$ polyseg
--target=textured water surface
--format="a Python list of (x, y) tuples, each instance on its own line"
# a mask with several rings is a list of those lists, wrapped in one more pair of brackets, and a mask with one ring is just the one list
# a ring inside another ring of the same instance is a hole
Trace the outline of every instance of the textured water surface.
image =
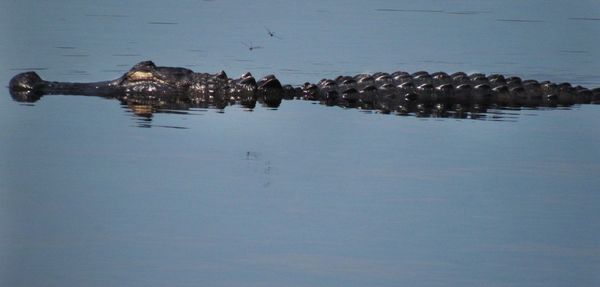
[[(476, 120), (395, 116), (297, 101), (285, 102), (278, 108), (240, 108), (148, 111), (98, 97), (48, 96), (33, 104), (14, 103), (5, 89), (0, 102), (0, 286), (598, 286), (600, 282), (600, 150), (600, 105), (582, 105), (557, 109), (493, 110)], [(44, 79), (66, 81), (97, 81), (117, 78), (141, 59), (206, 72), (224, 71), (235, 77), (249, 70), (257, 77), (273, 73), (284, 83), (300, 84), (343, 74), (425, 70), (430, 71), (495, 73), (599, 87), (600, 6), (593, 1), (508, 1), (483, 3), (479, 1), (378, 1), (322, 2), (262, 1), (258, 2), (190, 1), (4, 1), (0, 2), (0, 81), (6, 86), (14, 74), (35, 69)]]

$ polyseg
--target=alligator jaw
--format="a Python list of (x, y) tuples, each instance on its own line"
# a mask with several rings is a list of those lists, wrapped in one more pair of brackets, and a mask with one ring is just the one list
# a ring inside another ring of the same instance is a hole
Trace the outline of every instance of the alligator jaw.
[(12, 78), (9, 84), (9, 88), (11, 96), (15, 101), (22, 102), (34, 102), (38, 100), (44, 95), (51, 95), (55, 94), (68, 95), (99, 96), (108, 97), (116, 97), (124, 90), (118, 84), (118, 80), (87, 83), (79, 83), (61, 82), (45, 81), (34, 72), (27, 72), (16, 75)]

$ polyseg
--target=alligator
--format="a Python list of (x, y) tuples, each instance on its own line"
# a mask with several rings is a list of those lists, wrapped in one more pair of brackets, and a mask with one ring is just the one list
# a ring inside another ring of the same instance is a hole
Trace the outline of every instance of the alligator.
[(45, 95), (86, 95), (117, 99), (130, 106), (139, 105), (160, 108), (186, 109), (196, 107), (210, 107), (222, 109), (231, 104), (238, 104), (253, 109), (258, 102), (268, 107), (278, 107), (283, 100), (298, 99), (317, 101), (325, 105), (372, 110), (387, 113), (445, 116), (449, 114), (463, 116), (468, 113), (484, 112), (489, 108), (553, 107), (600, 103), (600, 88), (590, 89), (565, 83), (555, 83), (547, 81), (525, 80), (515, 76), (506, 76), (497, 74), (487, 75), (480, 73), (468, 74), (461, 72), (450, 74), (442, 72), (429, 73), (424, 71), (412, 73), (401, 71), (390, 73), (361, 74), (353, 76), (339, 76), (334, 79), (323, 79), (316, 83), (307, 83), (298, 86), (284, 85), (272, 74), (257, 80), (248, 72), (235, 79), (228, 77), (224, 71), (213, 74), (195, 72), (186, 68), (157, 66), (151, 61), (144, 61), (135, 65), (122, 76), (114, 80), (89, 83), (56, 82), (43, 80), (34, 72), (21, 73), (13, 77), (9, 84), (10, 93), (14, 100), (22, 102), (35, 102)]

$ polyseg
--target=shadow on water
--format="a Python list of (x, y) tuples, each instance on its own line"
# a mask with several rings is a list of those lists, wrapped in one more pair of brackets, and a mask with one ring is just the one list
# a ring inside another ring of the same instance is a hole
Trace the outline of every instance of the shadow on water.
[[(461, 112), (453, 111), (446, 111), (441, 113), (433, 111), (416, 111), (408, 113), (388, 113), (372, 109), (335, 106), (348, 112), (360, 112), (377, 116), (383, 116), (396, 117), (400, 120), (405, 117), (410, 117), (422, 119), (441, 120), (466, 120), (496, 122), (517, 122), (523, 118), (540, 116), (540, 112), (553, 111), (563, 111), (577, 109), (578, 105), (574, 106), (556, 107), (496, 107), (478, 111)], [(210, 112), (217, 113), (226, 113), (229, 108), (240, 109), (245, 112), (253, 112), (258, 107), (250, 107), (236, 103), (232, 103), (227, 108), (212, 105), (192, 106), (194, 105), (186, 106), (180, 105), (167, 107), (121, 102), (121, 107), (125, 113), (131, 117), (135, 123), (134, 127), (146, 128), (190, 129), (189, 127), (181, 125), (169, 125), (159, 124), (155, 118), (157, 115), (201, 117)], [(277, 108), (271, 107), (264, 103), (260, 103), (260, 108), (277, 111)], [(308, 104), (322, 105), (328, 106), (321, 102), (302, 101)], [(35, 103), (22, 103), (23, 106), (35, 106)]]
[[(301, 101), (318, 105), (340, 108), (348, 111), (355, 110), (365, 113), (381, 116), (414, 117), (426, 119), (449, 120), (465, 120), (511, 122), (516, 122), (523, 117), (537, 116), (540, 111), (563, 110), (572, 110), (574, 106), (538, 107), (501, 107), (497, 106), (484, 108), (483, 107), (467, 110), (438, 110), (433, 106), (415, 106), (409, 110), (392, 112), (379, 110), (372, 105), (347, 105), (339, 104), (333, 105), (326, 102), (297, 99), (287, 99), (287, 101)], [(194, 103), (186, 101), (151, 101), (132, 98), (128, 99), (117, 99), (125, 113), (130, 115), (134, 119), (136, 127), (145, 128), (157, 127), (179, 129), (188, 129), (188, 127), (175, 125), (163, 125), (154, 123), (156, 115), (182, 115), (195, 117), (204, 115), (208, 112), (226, 113), (228, 108), (239, 108), (247, 112), (253, 112), (258, 104), (262, 108), (276, 111), (279, 106), (268, 103), (261, 99), (256, 99), (244, 102), (220, 100), (201, 103)], [(24, 106), (33, 106), (44, 96), (18, 98), (13, 94), (13, 99), (19, 102)], [(111, 99), (111, 97), (97, 96), (104, 98)]]

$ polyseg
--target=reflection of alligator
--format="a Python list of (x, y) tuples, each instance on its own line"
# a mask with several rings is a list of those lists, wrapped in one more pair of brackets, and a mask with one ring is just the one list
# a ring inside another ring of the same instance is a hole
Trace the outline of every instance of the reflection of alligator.
[(378, 110), (382, 112), (430, 114), (443, 115), (447, 112), (458, 115), (471, 111), (482, 111), (489, 107), (538, 107), (569, 106), (575, 104), (600, 103), (600, 88), (590, 90), (580, 86), (574, 87), (567, 83), (559, 84), (494, 75), (455, 73), (451, 75), (441, 72), (434, 73), (418, 72), (411, 74), (405, 72), (362, 74), (353, 77), (341, 76), (333, 80), (322, 80), (315, 84), (306, 83), (302, 87), (282, 86), (274, 76), (268, 75), (257, 82), (248, 72), (237, 79), (228, 78), (224, 72), (215, 74), (197, 73), (184, 68), (158, 67), (150, 61), (138, 63), (120, 78), (110, 81), (90, 83), (45, 82), (34, 71), (16, 75), (10, 82), (10, 92), (14, 100), (32, 102), (38, 100), (41, 96), (51, 94), (76, 95), (92, 95), (118, 99), (127, 104), (171, 108), (210, 107), (223, 108), (229, 104), (238, 103), (251, 109), (258, 101), (269, 107), (278, 107), (282, 99), (302, 99), (318, 101), (325, 104)]

